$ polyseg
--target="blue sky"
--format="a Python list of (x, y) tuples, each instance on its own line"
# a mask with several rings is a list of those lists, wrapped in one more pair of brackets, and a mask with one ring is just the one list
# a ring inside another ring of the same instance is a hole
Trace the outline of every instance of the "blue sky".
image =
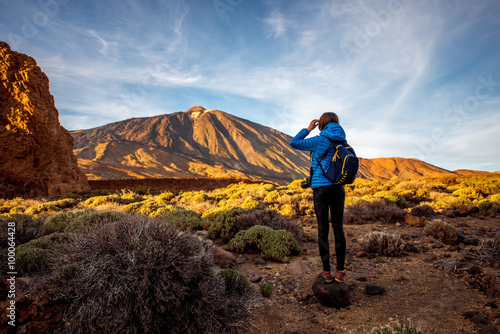
[(133, 117), (143, 117), (182, 111), (196, 105), (223, 111), (279, 130), (292, 136), (324, 112), (332, 111), (338, 114), (350, 142), (362, 158), (393, 157), (417, 158), (446, 169), (500, 170), (500, 1), (430, 0), (346, 0), (342, 1), (290, 0), (177, 0), (165, 1), (143, 0), (40, 0), (0, 0), (0, 39), (9, 43), (12, 49), (33, 56), (48, 76), (62, 125), (69, 130), (90, 128)]

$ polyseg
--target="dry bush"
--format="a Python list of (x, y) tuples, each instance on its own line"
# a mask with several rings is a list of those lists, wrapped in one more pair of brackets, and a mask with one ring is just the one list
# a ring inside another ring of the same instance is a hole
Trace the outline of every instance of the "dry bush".
[(169, 224), (139, 215), (128, 215), (106, 225), (95, 225), (84, 234), (79, 234), (67, 247), (69, 251), (59, 263), (60, 267), (72, 264), (79, 269), (68, 279), (61, 275), (54, 276), (53, 280), (46, 283), (46, 288), (61, 296), (67, 296), (68, 306), (65, 311), (65, 323), (61, 324), (60, 332), (71, 333), (230, 333), (249, 328), (248, 319), (257, 302), (256, 293), (252, 291), (242, 293), (226, 286), (225, 279), (213, 271), (213, 243), (199, 239), (188, 233), (181, 233)]
[(427, 217), (435, 215), (435, 213), (432, 207), (424, 204), (425, 205), (421, 205), (414, 207), (410, 210), (410, 214), (414, 216), (423, 217)]
[(445, 222), (441, 220), (434, 220), (424, 227), (424, 234), (431, 236), (440, 240), (444, 243), (449, 245), (453, 245), (458, 243), (464, 236), (458, 233), (452, 226)]
[(367, 234), (361, 239), (360, 243), (362, 250), (368, 253), (377, 254), (388, 256), (400, 256), (404, 248), (404, 244), (402, 239), (399, 235), (383, 232), (374, 231)]
[(482, 264), (488, 265), (492, 265), (496, 263), (500, 263), (500, 238), (488, 240), (483, 240), (479, 248), (480, 249), (472, 249), (467, 252), (467, 258), (471, 259), (477, 263)]
[(407, 212), (400, 208), (388, 205), (384, 199), (375, 199), (370, 201), (359, 200), (350, 205), (346, 206), (344, 217), (344, 223), (349, 224), (362, 224), (368, 222), (375, 221), (391, 223), (395, 223), (403, 220)]

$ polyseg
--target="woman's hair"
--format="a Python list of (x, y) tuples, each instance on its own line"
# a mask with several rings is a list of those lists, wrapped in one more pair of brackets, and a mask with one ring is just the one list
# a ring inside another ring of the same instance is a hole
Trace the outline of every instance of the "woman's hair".
[(318, 127), (319, 125), (319, 130), (322, 131), (325, 126), (330, 122), (339, 123), (339, 121), (338, 117), (335, 113), (331, 112), (326, 112), (320, 117)]

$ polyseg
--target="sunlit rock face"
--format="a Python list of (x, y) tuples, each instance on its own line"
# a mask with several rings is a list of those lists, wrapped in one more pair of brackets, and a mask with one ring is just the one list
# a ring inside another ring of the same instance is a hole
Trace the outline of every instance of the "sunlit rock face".
[(7, 43), (0, 41), (0, 193), (0, 197), (7, 198), (18, 196), (30, 197), (43, 196), (52, 196), (85, 189), (89, 187), (85, 176), (78, 167), (76, 158), (72, 150), (74, 141), (69, 132), (60, 125), (54, 99), (49, 90), (49, 80), (36, 63), (34, 59), (26, 55), (12, 51)]

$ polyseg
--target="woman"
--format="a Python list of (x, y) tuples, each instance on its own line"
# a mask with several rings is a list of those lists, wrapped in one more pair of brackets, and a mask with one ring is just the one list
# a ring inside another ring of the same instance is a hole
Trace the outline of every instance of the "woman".
[[(323, 275), (327, 283), (333, 282), (333, 278), (330, 266), (329, 245), (328, 239), (329, 229), (329, 212), (330, 214), (335, 239), (336, 263), (335, 281), (344, 282), (345, 271), (344, 270), (346, 251), (346, 241), (343, 229), (343, 220), (345, 196), (344, 185), (335, 185), (325, 177), (319, 164), (319, 162), (325, 171), (333, 157), (334, 152), (333, 148), (324, 160), (320, 158), (330, 146), (331, 140), (336, 141), (345, 141), (345, 133), (343, 129), (339, 124), (338, 116), (335, 113), (329, 112), (323, 114), (318, 121), (317, 119), (312, 120), (307, 128), (303, 129), (292, 139), (290, 144), (293, 148), (312, 152), (311, 175), (311, 187), (313, 191), (314, 206), (318, 224), (318, 242), (319, 250), (323, 267)], [(316, 126), (319, 126), (320, 134), (311, 138), (305, 139)]]

